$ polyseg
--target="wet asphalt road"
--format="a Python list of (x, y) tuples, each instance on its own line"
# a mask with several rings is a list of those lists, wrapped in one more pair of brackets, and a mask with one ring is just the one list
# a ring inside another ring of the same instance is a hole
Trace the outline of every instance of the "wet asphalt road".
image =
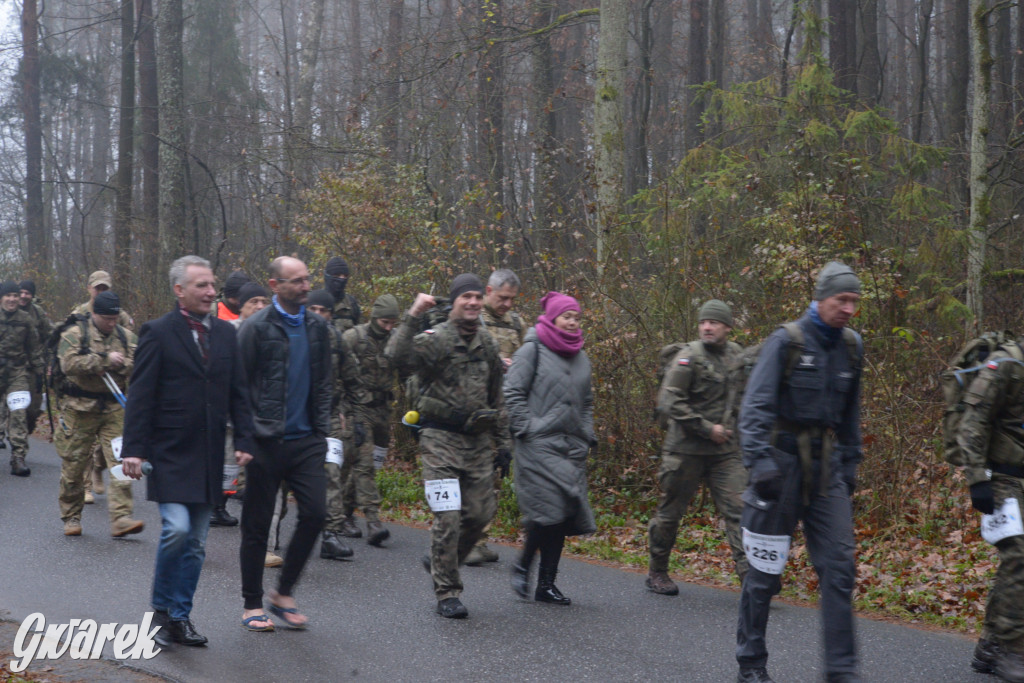
[[(207, 648), (176, 648), (134, 666), (178, 681), (445, 681), (650, 680), (718, 682), (735, 681), (734, 640), (738, 592), (682, 584), (679, 597), (656, 596), (644, 590), (642, 574), (565, 559), (557, 584), (575, 602), (568, 608), (519, 601), (509, 588), (507, 571), (515, 550), (499, 545), (500, 563), (462, 570), (469, 620), (449, 621), (436, 616), (430, 582), (418, 561), (428, 547), (427, 531), (391, 525), (392, 537), (384, 549), (372, 548), (357, 539), (354, 562), (336, 562), (312, 558), (294, 595), (312, 625), (304, 632), (247, 633), (239, 626), (242, 609), (237, 556), (239, 529), (211, 528), (206, 560), (192, 615), (197, 628), (211, 639)], [(144, 500), (144, 485), (135, 483), (136, 515), (148, 525), (143, 533), (126, 539), (111, 539), (104, 495), (84, 510), (83, 537), (64, 538), (57, 503), (59, 460), (50, 444), (33, 439), (29, 459), (33, 476), (21, 480), (0, 469), (0, 616), (21, 621), (32, 612), (42, 612), (50, 624), (90, 618), (100, 622), (139, 623), (146, 609), (160, 521), (156, 505)], [(968, 665), (973, 642), (965, 637), (862, 619), (857, 622), (864, 680), (895, 683), (995, 680), (972, 673)], [(769, 623), (770, 672), (779, 683), (822, 680), (818, 610), (778, 603)], [(269, 588), (277, 570), (267, 569), (264, 583)], [(231, 502), (230, 511), (240, 515), (240, 504)]]

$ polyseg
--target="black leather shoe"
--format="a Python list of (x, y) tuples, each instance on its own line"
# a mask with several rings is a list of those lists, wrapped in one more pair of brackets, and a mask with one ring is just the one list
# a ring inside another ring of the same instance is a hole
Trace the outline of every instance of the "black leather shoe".
[(354, 551), (342, 540), (341, 536), (333, 532), (324, 532), (321, 548), (320, 557), (324, 559), (346, 560), (354, 555)]
[(571, 605), (571, 600), (562, 594), (552, 582), (551, 584), (538, 585), (534, 596), (536, 601), (566, 606)]
[(11, 467), (10, 471), (12, 475), (22, 477), (28, 477), (31, 473), (31, 469), (26, 466), (23, 458), (13, 458), (11, 462)]
[(773, 679), (769, 676), (765, 667), (741, 667), (737, 679), (737, 683), (775, 683)]
[(215, 507), (212, 512), (209, 526), (228, 527), (238, 526), (239, 520), (228, 512), (226, 508), (226, 502), (220, 505)]
[(154, 640), (159, 647), (164, 648), (169, 648), (173, 645), (174, 641), (171, 631), (171, 621), (168, 612), (161, 610), (154, 610), (154, 615), (152, 621), (153, 626), (158, 626), (160, 627), (154, 636)]
[(468, 611), (458, 598), (453, 597), (439, 601), (437, 607), (437, 613), (445, 618), (454, 619), (462, 619), (468, 617)]
[(517, 562), (513, 562), (511, 569), (511, 585), (515, 593), (522, 599), (528, 599), (529, 595), (529, 569), (521, 565)]
[(207, 644), (208, 638), (198, 633), (190, 620), (179, 621), (175, 620), (170, 622), (170, 633), (175, 643), (187, 646), (203, 646)]

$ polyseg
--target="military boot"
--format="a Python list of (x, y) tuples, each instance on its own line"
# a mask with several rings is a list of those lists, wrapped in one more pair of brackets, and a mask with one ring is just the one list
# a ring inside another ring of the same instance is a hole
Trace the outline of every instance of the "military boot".
[(352, 515), (347, 515), (341, 522), (339, 531), (337, 533), (344, 537), (351, 538), (362, 538), (362, 533)]
[(80, 536), (82, 533), (82, 526), (79, 518), (73, 517), (64, 521), (64, 536)]
[(468, 611), (461, 601), (456, 596), (438, 601), (437, 611), (443, 618), (458, 619), (462, 619), (468, 617)]
[(212, 512), (210, 520), (210, 526), (234, 527), (238, 525), (239, 520), (230, 514), (227, 510), (227, 504), (228, 496), (225, 495), (219, 505), (215, 506)]
[(102, 495), (105, 491), (105, 487), (102, 475), (102, 470), (98, 469), (93, 465), (91, 468), (91, 484), (93, 492), (96, 494)]
[(111, 524), (111, 535), (114, 537), (122, 537), (127, 535), (140, 533), (144, 528), (144, 522), (140, 520), (136, 520), (126, 516), (114, 520)]
[(651, 591), (658, 594), (674, 596), (679, 593), (678, 587), (669, 577), (666, 571), (649, 570), (649, 574), (645, 582), (646, 587)]
[(775, 683), (768, 673), (765, 667), (741, 667), (737, 679), (737, 683)]
[(971, 666), (973, 670), (979, 673), (987, 674), (994, 673), (996, 662), (1000, 654), (1001, 649), (999, 645), (996, 641), (982, 637), (978, 641), (974, 650)]
[(479, 566), (486, 562), (497, 562), (500, 556), (494, 551), (487, 547), (486, 543), (479, 543), (473, 547), (463, 563), (470, 566)]
[(352, 548), (348, 546), (337, 532), (329, 531), (324, 531), (321, 545), (320, 558), (325, 559), (346, 560), (354, 555)]
[(367, 544), (378, 547), (389, 537), (390, 533), (379, 520), (375, 520), (367, 522)]
[(1000, 679), (1009, 683), (1024, 683), (1024, 656), (1020, 653), (1015, 651), (1011, 651), (1004, 647), (1000, 647), (998, 653), (995, 663), (995, 673)]
[(10, 471), (12, 475), (22, 477), (29, 477), (32, 471), (26, 466), (24, 456), (18, 456), (12, 456), (10, 463)]
[(518, 561), (512, 563), (511, 572), (511, 585), (515, 593), (522, 599), (528, 599), (529, 593), (529, 567), (521, 565)]

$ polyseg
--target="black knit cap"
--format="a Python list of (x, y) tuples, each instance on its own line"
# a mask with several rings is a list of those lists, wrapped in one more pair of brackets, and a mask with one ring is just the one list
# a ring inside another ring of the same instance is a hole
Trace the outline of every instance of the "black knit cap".
[(93, 313), (100, 315), (118, 315), (121, 310), (119, 296), (110, 290), (98, 293), (93, 302)]
[(251, 281), (242, 285), (237, 296), (240, 307), (245, 305), (249, 300), (255, 297), (262, 297), (270, 299), (270, 294), (264, 287), (257, 283)]
[(19, 283), (19, 290), (24, 290), (30, 292), (34, 297), (36, 293), (36, 288), (35, 283), (31, 280), (26, 279)]
[(335, 298), (325, 289), (318, 289), (309, 292), (306, 304), (308, 306), (320, 306), (329, 310), (332, 310), (335, 304)]
[(329, 258), (325, 267), (325, 273), (329, 276), (333, 277), (344, 276), (350, 276), (350, 271), (349, 266), (345, 260), (339, 256)]
[(450, 290), (449, 297), (453, 301), (459, 296), (470, 291), (477, 291), (483, 294), (485, 290), (483, 283), (479, 277), (474, 274), (465, 273), (457, 276), (453, 279)]
[(240, 292), (242, 286), (251, 281), (248, 275), (243, 270), (236, 270), (229, 275), (224, 284), (223, 289), (224, 298), (237, 298)]
[(13, 281), (4, 281), (0, 286), (0, 297), (8, 294), (20, 294), (20, 289), (18, 283)]

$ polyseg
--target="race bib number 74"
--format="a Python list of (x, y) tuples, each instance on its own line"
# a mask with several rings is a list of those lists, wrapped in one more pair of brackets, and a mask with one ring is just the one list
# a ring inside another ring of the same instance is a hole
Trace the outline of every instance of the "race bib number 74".
[(762, 572), (774, 575), (781, 574), (788, 559), (791, 539), (788, 535), (768, 535), (753, 533), (743, 527), (743, 545), (749, 565)]
[(433, 512), (452, 511), (461, 510), (461, 493), (458, 479), (451, 479), (429, 480), (425, 481), (425, 492), (430, 508)]
[(993, 545), (1006, 538), (1014, 536), (1024, 535), (1024, 525), (1022, 525), (1021, 514), (1019, 504), (1015, 497), (1010, 497), (1005, 500), (1000, 508), (994, 511), (993, 515), (981, 515), (981, 532), (984, 539)]

